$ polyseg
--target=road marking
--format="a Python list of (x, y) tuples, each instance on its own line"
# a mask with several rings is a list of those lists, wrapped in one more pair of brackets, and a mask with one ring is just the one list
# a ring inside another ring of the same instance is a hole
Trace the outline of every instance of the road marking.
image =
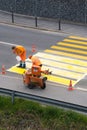
[(44, 58), (44, 57), (48, 59), (46, 60), (53, 60), (57, 62), (61, 62), (62, 63), (63, 62), (64, 63), (77, 65), (78, 67), (78, 65), (81, 66), (87, 67), (87, 62), (83, 60), (75, 59), (71, 57), (69, 58), (70, 57), (65, 57), (57, 55), (53, 55), (49, 53), (50, 54), (42, 52), (37, 52), (39, 53), (34, 54), (40, 58)]
[[(73, 72), (79, 73), (83, 73), (87, 72), (87, 68), (83, 69), (85, 68), (82, 66), (78, 66), (70, 64), (58, 62), (51, 59), (51, 60), (44, 58), (46, 59), (42, 59), (40, 56), (40, 59), (43, 64), (43, 65), (47, 65), (46, 69), (49, 65), (50, 68), (54, 68), (62, 71), (63, 70), (67, 70)], [(28, 59), (25, 60), (28, 62)], [(40, 52), (40, 54), (41, 54), (41, 53)]]
[(9, 46), (17, 45), (19, 44), (14, 44), (6, 42), (0, 41), (0, 44), (11, 45)]
[(26, 70), (22, 68), (20, 68), (16, 66), (12, 66), (9, 70), (8, 68), (7, 71), (14, 72), (14, 73), (23, 74)]
[[(62, 76), (64, 76), (68, 78), (76, 79), (80, 78), (83, 74), (75, 72), (70, 71), (72, 72), (66, 70), (62, 70), (54, 67), (53, 66), (49, 67), (51, 66), (46, 66), (46, 64), (43, 64), (42, 70), (47, 70), (47, 69), (51, 70), (53, 75)], [(23, 74), (26, 70), (22, 68), (16, 67), (18, 66), (14, 66), (12, 67), (6, 71), (10, 71), (16, 73)], [(26, 61), (26, 65), (28, 69), (31, 68), (31, 63), (27, 62)]]
[(68, 47), (72, 47), (78, 49), (84, 49), (82, 50), (87, 51), (87, 46), (78, 45), (75, 43), (73, 44), (65, 42), (60, 42), (56, 44)]
[(87, 89), (82, 88), (78, 87), (75, 89), (87, 92)]
[(65, 39), (62, 41), (73, 43), (80, 44), (87, 45), (87, 42), (83, 41), (81, 41), (70, 39)]
[(83, 60), (87, 60), (87, 56), (84, 56), (70, 53), (65, 52), (61, 52), (60, 50), (60, 52), (58, 51), (47, 49), (46, 48), (45, 52), (49, 53), (63, 56), (70, 57)]
[[(53, 82), (58, 83), (69, 86), (70, 80), (72, 80), (72, 86), (74, 86), (80, 80), (81, 80), (85, 73), (87, 73), (87, 55), (86, 57), (87, 52), (82, 50), (82, 49), (86, 50), (86, 47), (85, 49), (87, 43), (85, 37), (85, 41), (82, 37), (80, 38), (72, 36), (70, 37), (65, 38), (62, 42), (56, 43), (57, 44), (52, 46), (48, 49), (44, 50), (44, 52), (37, 52), (35, 55), (39, 57), (41, 60), (43, 64), (42, 70), (43, 69), (48, 69), (52, 71), (53, 73), (53, 75), (46, 75), (49, 81)], [(23, 74), (25, 70), (20, 68), (19, 67), (18, 69), (16, 65), (8, 69), (8, 71), (17, 73), (22, 74)], [(28, 69), (31, 68), (31, 61), (28, 59), (26, 59), (26, 64)], [(68, 42), (68, 46), (66, 43), (66, 47), (62, 46), (67, 42)], [(71, 47), (76, 47), (75, 50)], [(77, 52), (78, 54), (78, 55), (76, 54)], [(84, 41), (79, 41), (82, 40)], [(58, 46), (59, 45), (61, 46)], [(74, 53), (71, 53), (72, 52)]]
[(71, 48), (67, 48), (59, 46), (51, 46), (52, 49), (58, 50), (61, 51), (59, 50), (70, 52), (78, 53), (79, 54), (83, 54), (87, 55), (87, 52), (86, 51), (78, 50)]
[(80, 40), (84, 40), (85, 41), (86, 40), (87, 42), (87, 38), (78, 36), (70, 36), (67, 38), (70, 38)]

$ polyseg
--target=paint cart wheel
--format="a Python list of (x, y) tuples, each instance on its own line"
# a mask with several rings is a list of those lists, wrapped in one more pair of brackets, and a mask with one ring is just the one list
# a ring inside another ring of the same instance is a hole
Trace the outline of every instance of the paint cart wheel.
[(43, 82), (43, 86), (41, 86), (41, 89), (45, 89), (46, 88), (46, 84), (47, 83)]
[(43, 89), (47, 88), (46, 87), (46, 83), (47, 77), (43, 77), (42, 81), (43, 79), (43, 86), (40, 87)]

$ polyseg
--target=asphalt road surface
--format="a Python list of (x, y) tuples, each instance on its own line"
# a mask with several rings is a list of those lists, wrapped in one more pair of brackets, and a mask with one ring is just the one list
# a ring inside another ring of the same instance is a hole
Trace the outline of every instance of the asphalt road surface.
[[(46, 49), (51, 47), (50, 46), (54, 45), (58, 42), (69, 36), (69, 34), (59, 33), (44, 31), (31, 29), (27, 29), (19, 27), (13, 26), (15, 27), (2, 24), (0, 26), (0, 66), (5, 65), (6, 69), (7, 69), (16, 64), (17, 60), (16, 62), (15, 56), (12, 54), (11, 50), (11, 46), (14, 45), (22, 45), (26, 47), (27, 51), (27, 58), (31, 51), (32, 45), (35, 44), (36, 46), (37, 52), (42, 52)], [(84, 90), (83, 86), (86, 86), (86, 81), (84, 82), (79, 83), (79, 86), (76, 87), (75, 90), (71, 91), (68, 91), (68, 86), (53, 82), (47, 81), (47, 88), (44, 90), (42, 90), (38, 88), (31, 90), (24, 86), (22, 80), (22, 76), (18, 74), (10, 72), (6, 72), (6, 74), (4, 75), (0, 75), (0, 87), (2, 88), (6, 88), (14, 90), (17, 90), (22, 92), (31, 93), (38, 95), (47, 97), (55, 99), (60, 100), (77, 104), (85, 106), (87, 106), (87, 92), (86, 87)], [(86, 76), (84, 79), (85, 80)]]

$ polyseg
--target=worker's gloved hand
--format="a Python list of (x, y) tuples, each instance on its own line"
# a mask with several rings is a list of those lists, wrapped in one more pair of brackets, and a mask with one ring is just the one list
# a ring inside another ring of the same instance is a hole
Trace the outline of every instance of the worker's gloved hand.
[(20, 56), (16, 56), (16, 59), (19, 63), (21, 61), (21, 57)]

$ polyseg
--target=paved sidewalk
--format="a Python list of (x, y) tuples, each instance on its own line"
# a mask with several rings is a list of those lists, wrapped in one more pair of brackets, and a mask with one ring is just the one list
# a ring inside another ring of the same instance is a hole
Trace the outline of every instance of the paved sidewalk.
[[(53, 21), (52, 19), (48, 20), (50, 19), (44, 19), (38, 18), (36, 22), (34, 17), (23, 16), (21, 15), (14, 15), (13, 19), (12, 19), (12, 15), (11, 13), (9, 14), (1, 12), (0, 13), (0, 23), (5, 23), (12, 24), (12, 20), (13, 20), (14, 23), (13, 24), (14, 24), (26, 27), (30, 27), (39, 29), (51, 31), (55, 32), (56, 30), (56, 32), (67, 33), (71, 35), (75, 35), (85, 37), (87, 37), (87, 25), (80, 25), (63, 23), (62, 20), (60, 26), (61, 30), (59, 30), (59, 25), (58, 21)], [(37, 28), (36, 26), (37, 24)]]

